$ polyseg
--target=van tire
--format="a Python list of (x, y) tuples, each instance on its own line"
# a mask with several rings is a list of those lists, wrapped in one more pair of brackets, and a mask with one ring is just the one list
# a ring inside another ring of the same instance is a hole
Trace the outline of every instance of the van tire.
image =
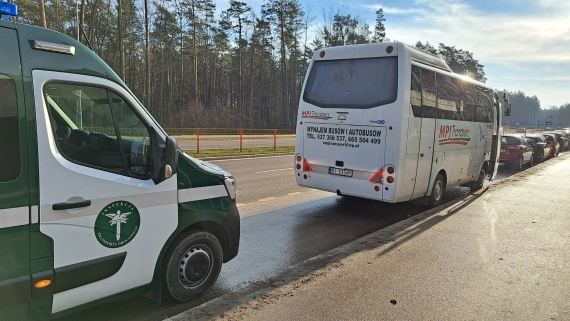
[(443, 193), (445, 189), (445, 183), (443, 180), (443, 176), (439, 172), (436, 177), (432, 186), (431, 194), (428, 199), (428, 204), (429, 208), (433, 208), (439, 206), (442, 202), (443, 197)]
[(223, 253), (220, 243), (214, 235), (208, 232), (200, 230), (192, 230), (178, 237), (170, 246), (164, 258), (163, 265), (163, 288), (166, 293), (176, 301), (188, 301), (199, 297), (215, 283), (220, 273), (223, 257)]

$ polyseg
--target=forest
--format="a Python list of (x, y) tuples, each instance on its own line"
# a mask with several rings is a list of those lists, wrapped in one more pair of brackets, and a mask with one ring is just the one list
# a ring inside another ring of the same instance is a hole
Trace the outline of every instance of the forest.
[[(141, 0), (16, 0), (19, 11), (18, 22), (40, 26), (61, 32), (79, 40), (91, 48), (118, 74), (163, 126), (182, 128), (294, 128), (298, 102), (308, 63), (316, 50), (326, 47), (391, 41), (386, 37), (385, 17), (381, 7), (376, 12), (376, 23), (371, 26), (358, 17), (351, 15), (346, 7), (311, 8), (301, 6), (297, 0), (265, 0), (260, 8), (253, 8), (245, 2), (230, 0), (228, 9), (219, 12), (213, 0), (173, 0), (162, 2)], [(413, 46), (444, 57), (453, 71), (486, 82), (484, 67), (474, 57), (474, 53), (441, 43), (436, 47), (419, 41)], [(515, 96), (529, 106), (524, 113), (515, 113), (528, 123), (541, 110), (538, 99), (517, 91)]]

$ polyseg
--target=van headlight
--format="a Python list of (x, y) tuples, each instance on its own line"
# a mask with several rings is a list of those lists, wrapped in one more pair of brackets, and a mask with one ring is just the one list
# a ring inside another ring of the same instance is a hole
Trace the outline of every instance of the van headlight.
[(224, 177), (224, 183), (229, 196), (232, 199), (230, 200), (234, 200), (236, 199), (237, 191), (237, 187), (236, 183), (235, 178), (231, 177)]

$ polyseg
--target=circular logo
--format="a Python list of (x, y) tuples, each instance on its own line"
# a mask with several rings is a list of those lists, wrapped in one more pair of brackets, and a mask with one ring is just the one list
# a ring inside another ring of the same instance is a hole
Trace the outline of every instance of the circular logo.
[(104, 246), (110, 248), (117, 248), (125, 245), (133, 239), (137, 233), (140, 227), (140, 217), (138, 209), (131, 203), (126, 201), (117, 201), (106, 205), (98, 215), (95, 222), (94, 230), (97, 240)]

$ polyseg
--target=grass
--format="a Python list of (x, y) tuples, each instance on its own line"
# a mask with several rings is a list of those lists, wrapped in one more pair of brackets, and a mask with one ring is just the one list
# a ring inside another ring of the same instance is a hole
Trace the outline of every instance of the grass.
[(202, 150), (197, 154), (195, 150), (187, 150), (184, 152), (193, 157), (198, 158), (228, 156), (247, 155), (266, 154), (287, 153), (291, 153), (295, 151), (295, 146), (284, 146), (278, 147), (274, 151), (272, 147), (257, 147), (243, 148), (241, 153), (238, 148), (212, 149)]

